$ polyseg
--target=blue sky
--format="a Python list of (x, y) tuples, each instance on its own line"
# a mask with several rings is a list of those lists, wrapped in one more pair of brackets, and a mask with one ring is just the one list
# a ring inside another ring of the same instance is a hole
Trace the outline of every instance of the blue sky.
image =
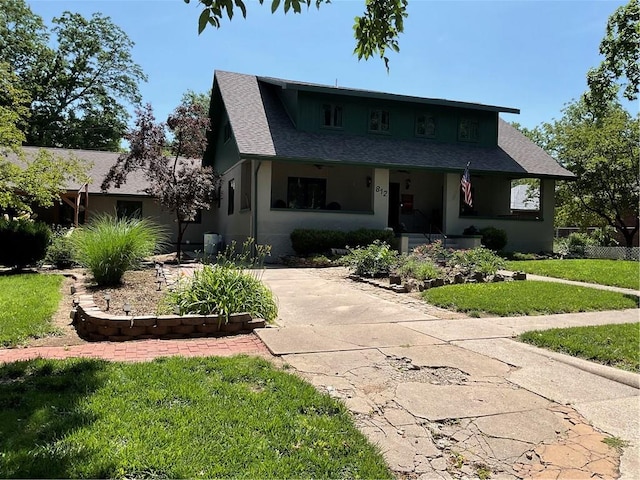
[(87, 16), (101, 11), (123, 29), (135, 43), (133, 55), (150, 79), (141, 86), (143, 101), (151, 103), (159, 120), (164, 120), (186, 90), (207, 91), (211, 86), (215, 69), (341, 86), (427, 97), (473, 102), (519, 108), (521, 115), (502, 115), (508, 121), (516, 121), (530, 128), (560, 116), (564, 104), (578, 97), (586, 88), (586, 71), (602, 61), (598, 51), (609, 15), (626, 2), (612, 0), (582, 1), (506, 0), (502, 1), (410, 0), (404, 34), (400, 38), (400, 54), (390, 53), (390, 73), (381, 60), (358, 61), (354, 55), (353, 18), (364, 10), (364, 0), (333, 0), (332, 4), (304, 11), (301, 15), (270, 13), (270, 0), (263, 7), (255, 0), (248, 0), (248, 19), (238, 16), (218, 29), (210, 28), (197, 35), (197, 21), (200, 10), (196, 0), (187, 5), (181, 0), (30, 0), (30, 7), (47, 22), (67, 9)]

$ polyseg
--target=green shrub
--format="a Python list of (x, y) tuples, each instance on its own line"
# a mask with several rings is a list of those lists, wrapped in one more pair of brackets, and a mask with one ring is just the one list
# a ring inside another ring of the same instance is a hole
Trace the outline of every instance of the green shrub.
[(41, 222), (36, 222), (24, 219), (8, 220), (0, 218), (0, 265), (11, 267), (16, 267), (20, 269), (28, 265), (32, 265), (44, 258), (51, 238), (51, 231), (47, 225)]
[(443, 277), (443, 271), (429, 259), (423, 259), (413, 256), (405, 257), (398, 269), (398, 272), (404, 277), (414, 278), (418, 280), (428, 280)]
[(391, 249), (388, 244), (375, 240), (372, 244), (366, 247), (358, 248), (350, 250), (347, 255), (342, 258), (342, 263), (347, 266), (357, 275), (365, 277), (376, 277), (386, 275), (396, 266), (398, 259), (398, 252)]
[(77, 262), (90, 270), (99, 285), (114, 285), (120, 283), (123, 275), (128, 270), (135, 269), (144, 258), (154, 253), (164, 238), (164, 233), (161, 227), (147, 219), (127, 218), (118, 219), (112, 215), (99, 215), (88, 225), (77, 229), (71, 237)]
[(295, 229), (290, 235), (293, 249), (298, 255), (325, 254), (333, 248), (338, 249), (343, 249), (349, 247), (363, 247), (371, 244), (377, 240), (390, 244), (394, 239), (394, 235), (392, 231), (388, 230), (368, 229), (363, 228), (347, 232), (332, 230), (308, 229)]
[(72, 242), (70, 237), (71, 231), (67, 229), (59, 229), (53, 232), (52, 240), (47, 250), (44, 262), (50, 264), (59, 269), (66, 269), (71, 267), (75, 264), (73, 248)]
[(174, 307), (178, 307), (180, 314), (222, 315), (226, 317), (233, 313), (249, 313), (254, 317), (262, 318), (268, 321), (274, 320), (277, 316), (277, 308), (272, 291), (253, 275), (227, 263), (226, 265), (204, 265), (202, 269), (196, 270), (192, 278), (168, 293), (164, 300), (165, 310), (174, 311)]
[(500, 251), (504, 249), (507, 244), (507, 235), (506, 231), (493, 227), (486, 227), (480, 230), (482, 237), (481, 243), (488, 249), (496, 251)]
[(450, 267), (460, 267), (466, 273), (472, 274), (475, 273), (481, 273), (485, 275), (494, 275), (499, 269), (504, 269), (506, 264), (504, 259), (495, 254), (493, 251), (483, 247), (479, 247), (468, 250), (459, 250), (454, 252), (448, 263)]
[(540, 257), (539, 256), (533, 253), (514, 252), (504, 253), (504, 258), (515, 261), (523, 261), (536, 260)]
[(588, 234), (579, 232), (574, 232), (569, 235), (566, 240), (566, 246), (569, 254), (580, 256), (584, 256), (586, 246), (592, 246), (597, 244), (597, 241)]
[(346, 233), (341, 231), (327, 230), (303, 229), (296, 229), (291, 232), (290, 237), (294, 251), (299, 255), (322, 254), (327, 252), (332, 248), (345, 248), (346, 244)]

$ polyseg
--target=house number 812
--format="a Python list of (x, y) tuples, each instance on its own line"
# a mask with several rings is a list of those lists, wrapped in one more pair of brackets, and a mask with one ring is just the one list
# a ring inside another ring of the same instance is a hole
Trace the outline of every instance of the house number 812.
[(386, 197), (388, 193), (388, 190), (380, 186), (376, 186), (376, 193), (378, 193), (382, 195), (384, 197)]

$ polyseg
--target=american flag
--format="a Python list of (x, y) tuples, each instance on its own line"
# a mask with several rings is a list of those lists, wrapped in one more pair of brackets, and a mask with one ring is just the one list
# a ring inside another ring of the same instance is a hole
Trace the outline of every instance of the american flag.
[(472, 202), (471, 183), (469, 171), (469, 164), (467, 164), (461, 179), (461, 187), (464, 194), (464, 201), (468, 206), (472, 207)]

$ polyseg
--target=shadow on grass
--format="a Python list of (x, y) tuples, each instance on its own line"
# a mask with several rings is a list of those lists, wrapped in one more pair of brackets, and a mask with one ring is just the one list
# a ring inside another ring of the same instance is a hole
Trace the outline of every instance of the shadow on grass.
[(91, 395), (103, 385), (105, 377), (102, 373), (106, 362), (97, 360), (77, 360), (55, 361), (39, 359), (0, 365), (0, 478), (69, 478), (68, 467), (83, 461), (88, 453), (65, 443), (64, 438), (70, 433), (94, 422), (95, 418), (83, 410), (82, 401)]

